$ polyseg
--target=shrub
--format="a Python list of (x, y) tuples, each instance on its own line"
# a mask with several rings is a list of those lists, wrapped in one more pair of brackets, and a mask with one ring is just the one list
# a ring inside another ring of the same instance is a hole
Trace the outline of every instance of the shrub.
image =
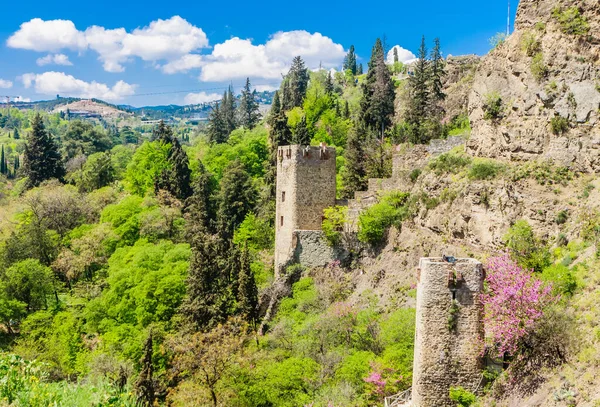
[(472, 179), (479, 180), (487, 180), (495, 178), (502, 169), (501, 164), (495, 162), (490, 160), (484, 160), (480, 159), (475, 161), (470, 167), (468, 176)]
[(490, 333), (490, 341), (499, 356), (506, 354), (516, 356), (523, 338), (532, 332), (537, 321), (543, 317), (545, 308), (556, 301), (557, 297), (552, 294), (552, 286), (544, 283), (529, 271), (521, 267), (506, 254), (499, 257), (492, 257), (487, 264), (486, 291), (481, 298), (486, 310), (485, 320), (486, 328)]
[(412, 183), (413, 182), (414, 184), (422, 172), (422, 170), (418, 168), (412, 170), (409, 176)]
[(540, 32), (545, 32), (546, 28), (546, 23), (541, 21), (535, 24), (535, 29)]
[(547, 248), (535, 235), (531, 227), (525, 219), (520, 219), (512, 226), (504, 237), (505, 245), (510, 249), (513, 256), (521, 267), (534, 270), (540, 272), (551, 263), (550, 254)]
[(476, 399), (475, 393), (474, 394), (459, 386), (460, 387), (451, 387), (449, 391), (449, 396), (451, 400), (457, 402), (457, 407), (468, 407), (475, 403)]
[(507, 37), (505, 33), (503, 32), (499, 32), (489, 39), (489, 42), (492, 47), (492, 49), (494, 49), (501, 45), (505, 42)]
[(525, 32), (521, 39), (521, 49), (525, 52), (528, 57), (532, 57), (536, 54), (541, 50), (541, 44), (533, 33), (529, 32)]
[(334, 207), (326, 208), (324, 211), (324, 219), (322, 223), (322, 229), (328, 243), (333, 246), (339, 243), (346, 219), (347, 213), (347, 207), (341, 206), (336, 206)]
[(584, 35), (588, 33), (590, 29), (590, 27), (585, 16), (582, 16), (578, 7), (574, 6), (563, 10), (562, 7), (557, 7), (553, 9), (552, 16), (557, 20), (561, 27), (562, 32), (566, 34), (579, 35)]
[(483, 106), (484, 114), (484, 119), (494, 121), (498, 120), (502, 117), (503, 113), (503, 102), (501, 97), (498, 92), (492, 92), (485, 95), (485, 101)]
[(535, 79), (539, 82), (543, 80), (547, 76), (549, 72), (548, 68), (545, 64), (543, 54), (539, 51), (533, 58), (531, 62), (531, 67), (530, 65), (531, 72)]
[(577, 282), (571, 270), (566, 266), (562, 264), (555, 264), (544, 269), (540, 277), (545, 281), (552, 284), (553, 290), (555, 294), (559, 294), (572, 295), (577, 288)]
[(555, 221), (558, 224), (564, 224), (568, 218), (568, 212), (565, 210), (560, 210), (556, 216)]
[(460, 114), (453, 117), (449, 124), (445, 127), (449, 137), (450, 136), (457, 136), (466, 134), (470, 134), (471, 130), (470, 120), (467, 114)]
[(372, 244), (376, 244), (382, 241), (387, 230), (393, 225), (397, 226), (410, 215), (407, 203), (409, 197), (409, 193), (393, 192), (382, 197), (380, 201), (360, 214), (359, 219), (359, 229), (357, 237), (362, 242)]
[(440, 175), (445, 172), (453, 173), (457, 173), (457, 172), (471, 163), (471, 157), (461, 152), (460, 152), (454, 150), (447, 153), (442, 154), (438, 157), (430, 162), (429, 166), (436, 174)]
[(444, 188), (441, 193), (440, 195), (440, 199), (442, 202), (446, 202), (451, 203), (456, 199), (458, 195), (458, 191), (448, 188)]
[(568, 131), (569, 127), (569, 121), (568, 119), (561, 116), (554, 116), (551, 120), (551, 129), (553, 134), (558, 135), (564, 134), (564, 133)]

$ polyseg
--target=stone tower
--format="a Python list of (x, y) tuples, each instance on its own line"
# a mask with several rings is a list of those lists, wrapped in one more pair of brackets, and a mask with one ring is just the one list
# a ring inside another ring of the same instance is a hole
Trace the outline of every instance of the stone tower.
[(321, 230), (324, 209), (336, 204), (336, 161), (335, 148), (323, 146), (307, 146), (293, 145), (279, 147), (277, 154), (276, 220), (275, 263), (275, 274), (278, 275), (282, 268), (294, 261), (294, 251), (297, 243), (295, 232), (299, 230)]
[(483, 289), (484, 275), (482, 264), (474, 259), (451, 259), (447, 261), (441, 258), (421, 258), (418, 273), (416, 312), (416, 326), (411, 407), (453, 407), (457, 404), (449, 399), (449, 387), (461, 386), (467, 390), (474, 392), (478, 389), (482, 378), (482, 369), (483, 309), (479, 297)]

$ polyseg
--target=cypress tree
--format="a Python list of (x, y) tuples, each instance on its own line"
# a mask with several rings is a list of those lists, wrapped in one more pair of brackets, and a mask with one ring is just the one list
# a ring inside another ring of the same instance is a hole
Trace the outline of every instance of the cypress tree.
[(366, 190), (368, 185), (365, 163), (366, 159), (365, 148), (366, 131), (363, 124), (357, 123), (349, 133), (346, 148), (344, 152), (345, 164), (344, 171), (342, 172), (343, 188), (342, 194), (344, 198), (349, 199), (353, 198), (356, 191)]
[(407, 121), (411, 128), (409, 140), (414, 143), (426, 143), (428, 140), (423, 125), (427, 117), (427, 113), (430, 107), (430, 93), (429, 89), (430, 77), (429, 62), (427, 59), (427, 51), (425, 43), (425, 37), (423, 36), (418, 55), (418, 59), (414, 66), (414, 73), (409, 79), (409, 87), (410, 101), (407, 113)]
[(155, 399), (155, 394), (153, 374), (153, 365), (152, 361), (153, 349), (153, 334), (151, 330), (144, 344), (143, 355), (141, 361), (141, 370), (135, 385), (135, 391), (137, 395), (137, 400), (139, 406), (146, 407), (153, 407)]
[(268, 123), (270, 127), (271, 143), (272, 148), (276, 151), (279, 146), (291, 144), (292, 139), (292, 135), (287, 123), (287, 117), (280, 101), (279, 93), (276, 91), (274, 96), (270, 114), (268, 119)]
[(19, 129), (15, 128), (13, 134), (13, 139), (18, 140), (16, 139), (20, 139), (20, 135), (18, 130)]
[(188, 240), (192, 240), (193, 236), (200, 232), (205, 232), (214, 233), (214, 222), (216, 215), (216, 211), (214, 199), (214, 195), (216, 188), (216, 181), (213, 175), (207, 171), (201, 160), (198, 160), (198, 167), (197, 174), (192, 186), (193, 194), (185, 201), (185, 214), (188, 225), (186, 231), (188, 235)]
[(171, 127), (166, 125), (162, 119), (158, 127), (155, 132), (154, 136), (159, 143), (170, 145), (169, 152), (167, 156), (167, 160), (170, 164), (168, 168), (163, 171), (160, 177), (155, 183), (155, 190), (162, 189), (167, 191), (179, 200), (184, 200), (191, 195), (191, 171), (189, 168), (189, 162), (188, 157), (178, 140), (174, 135)]
[(361, 100), (361, 112), (362, 120), (366, 127), (380, 134), (382, 139), (385, 131), (391, 124), (394, 111), (395, 90), (391, 75), (385, 63), (383, 46), (380, 39), (377, 39), (372, 54), (366, 79), (363, 85), (363, 96)]
[(24, 175), (28, 177), (27, 188), (38, 186), (41, 182), (53, 178), (61, 180), (65, 174), (65, 172), (58, 148), (50, 134), (46, 130), (39, 112), (34, 117), (31, 123), (32, 128), (32, 132), (27, 141), (24, 154)]
[(441, 54), (439, 37), (434, 39), (434, 46), (432, 50), (430, 60), (431, 69), (430, 71), (432, 115), (438, 116), (442, 111), (440, 104), (446, 97), (443, 91), (443, 79), (445, 72), (444, 60)]
[(228, 137), (224, 116), (218, 101), (211, 110), (208, 121), (208, 128), (207, 132), (208, 136), (210, 142), (219, 144), (227, 141)]
[(292, 143), (302, 145), (310, 145), (311, 136), (310, 135), (307, 127), (306, 116), (304, 115), (296, 126), (295, 133), (293, 136)]
[(309, 80), (309, 73), (304, 62), (300, 56), (298, 56), (293, 59), (291, 67), (287, 77), (290, 94), (290, 109), (296, 107), (301, 107), (305, 98)]
[(399, 58), (398, 51), (397, 47), (394, 47), (393, 50), (393, 57), (394, 63), (398, 63), (399, 62)]
[(332, 72), (328, 72), (325, 82), (325, 90), (327, 95), (332, 96), (334, 92), (334, 88), (333, 79), (331, 73)]
[(238, 305), (238, 309), (246, 321), (255, 326), (258, 319), (258, 291), (254, 275), (250, 267), (250, 259), (247, 245), (245, 245), (240, 254), (237, 295)]
[(5, 175), (7, 174), (8, 170), (8, 169), (5, 157), (4, 145), (1, 146), (0, 163), (0, 174)]
[(355, 49), (354, 45), (351, 45), (347, 54), (344, 59), (343, 66), (344, 71), (346, 70), (350, 70), (354, 76), (357, 74), (357, 63), (356, 58)]
[(237, 160), (231, 163), (224, 171), (220, 184), (220, 189), (218, 195), (218, 200), (219, 204), (217, 213), (218, 231), (219, 235), (222, 239), (227, 241), (232, 239), (234, 232), (243, 221), (248, 213), (253, 209), (256, 199), (256, 192), (251, 178), (241, 162)]
[(223, 113), (226, 131), (227, 139), (233, 130), (234, 131), (237, 127), (236, 110), (236, 103), (234, 94), (232, 86), (230, 85), (225, 93), (222, 103)]
[(360, 63), (357, 68), (357, 75), (362, 75), (363, 73), (363, 67), (362, 63)]
[(245, 87), (242, 91), (241, 96), (240, 107), (241, 119), (241, 123), (244, 127), (248, 129), (252, 129), (256, 126), (260, 119), (259, 106), (258, 102), (256, 100), (256, 91), (251, 90), (250, 82), (249, 78), (247, 78)]
[(350, 117), (350, 113), (349, 104), (348, 100), (345, 100), (344, 113), (344, 117), (345, 119), (349, 119)]

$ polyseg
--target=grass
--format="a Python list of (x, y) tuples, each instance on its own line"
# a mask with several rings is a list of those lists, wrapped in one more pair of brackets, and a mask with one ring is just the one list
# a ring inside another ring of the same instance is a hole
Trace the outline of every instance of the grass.
[(560, 135), (565, 133), (568, 131), (569, 127), (569, 121), (568, 119), (561, 116), (556, 116), (551, 119), (551, 127), (552, 133), (556, 135)]

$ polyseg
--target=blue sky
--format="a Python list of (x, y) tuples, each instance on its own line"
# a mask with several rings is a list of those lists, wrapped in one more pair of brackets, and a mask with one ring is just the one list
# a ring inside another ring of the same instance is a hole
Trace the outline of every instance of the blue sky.
[[(439, 37), (445, 54), (457, 55), (470, 53), (485, 54), (490, 48), (488, 39), (498, 32), (506, 30), (507, 0), (464, 0), (459, 2), (444, 0), (401, 2), (359, 2), (325, 1), (286, 2), (267, 0), (257, 3), (234, 1), (115, 1), (88, 2), (64, 0), (58, 3), (37, 1), (27, 3), (9, 2), (3, 9), (3, 22), (0, 26), (0, 95), (17, 95), (33, 100), (54, 98), (57, 93), (63, 96), (96, 97), (137, 106), (174, 103), (179, 104), (209, 100), (231, 83), (238, 88), (247, 75), (261, 89), (277, 86), (281, 73), (286, 71), (292, 55), (301, 54), (311, 69), (320, 64), (328, 69), (339, 67), (349, 46), (354, 45), (361, 61), (366, 64), (375, 38), (386, 35), (388, 47), (398, 45), (408, 51), (400, 53), (407, 58), (417, 50), (423, 34), (430, 44), (434, 37)], [(511, 0), (511, 22), (519, 0)]]

